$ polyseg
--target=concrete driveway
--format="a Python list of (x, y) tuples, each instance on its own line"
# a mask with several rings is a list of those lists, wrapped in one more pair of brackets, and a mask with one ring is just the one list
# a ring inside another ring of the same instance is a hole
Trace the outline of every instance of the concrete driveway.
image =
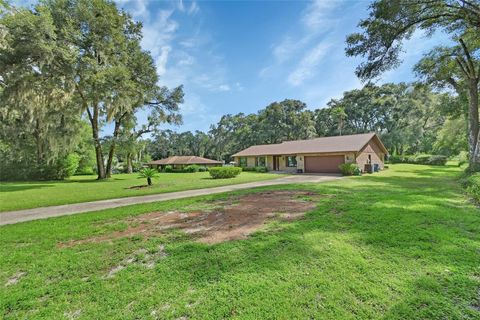
[(316, 183), (334, 180), (341, 178), (338, 174), (299, 174), (285, 176), (277, 179), (233, 185), (209, 188), (159, 194), (140, 196), (112, 199), (55, 206), (43, 207), (16, 211), (0, 212), (0, 225), (15, 224), (15, 223), (81, 213), (138, 204), (162, 201), (207, 195), (258, 187), (287, 184), (302, 183)]

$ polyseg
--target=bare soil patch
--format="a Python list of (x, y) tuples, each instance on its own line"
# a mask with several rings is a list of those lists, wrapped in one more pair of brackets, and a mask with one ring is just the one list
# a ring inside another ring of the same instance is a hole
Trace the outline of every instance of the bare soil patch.
[(5, 284), (5, 286), (10, 286), (15, 284), (19, 282), (21, 278), (25, 276), (26, 274), (26, 272), (20, 271), (16, 273), (11, 277), (9, 278)]
[(154, 212), (131, 218), (127, 220), (128, 226), (125, 230), (81, 240), (72, 241), (61, 245), (69, 247), (77, 244), (107, 241), (123, 237), (143, 235), (147, 236), (154, 236), (171, 229), (179, 229), (195, 237), (198, 241), (211, 244), (226, 241), (245, 238), (265, 224), (267, 220), (274, 219), (285, 221), (291, 221), (301, 218), (307, 212), (315, 208), (319, 195), (315, 193), (304, 191), (278, 190), (280, 191), (267, 191), (232, 197), (227, 200), (210, 202), (209, 209), (193, 210), (186, 212), (173, 211), (169, 212)]

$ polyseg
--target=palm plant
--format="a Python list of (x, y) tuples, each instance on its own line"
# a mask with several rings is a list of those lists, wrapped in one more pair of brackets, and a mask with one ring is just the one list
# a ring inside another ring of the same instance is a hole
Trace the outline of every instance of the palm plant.
[(148, 179), (147, 180), (147, 182), (150, 187), (152, 184), (152, 178), (157, 177), (158, 173), (159, 172), (155, 169), (151, 168), (145, 168), (140, 171), (140, 177)]

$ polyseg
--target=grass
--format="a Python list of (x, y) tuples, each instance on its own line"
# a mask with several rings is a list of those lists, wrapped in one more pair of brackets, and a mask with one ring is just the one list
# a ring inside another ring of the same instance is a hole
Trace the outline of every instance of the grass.
[(64, 181), (18, 182), (0, 182), (0, 211), (7, 211), (66, 204), (133, 196), (162, 193), (221, 186), (273, 179), (281, 176), (276, 174), (245, 172), (232, 179), (212, 179), (207, 171), (197, 173), (160, 173), (157, 178), (153, 178), (153, 186), (147, 188), (131, 189), (129, 187), (146, 185), (146, 178), (139, 178), (139, 173), (129, 174), (116, 174), (110, 179), (102, 181), (97, 181), (95, 176), (76, 176)]
[[(435, 167), (399, 164), (379, 174), (352, 177), (328, 183), (280, 186), (244, 191), (251, 192), (268, 189), (298, 189), (315, 191), (321, 195), (317, 208), (301, 220), (294, 222), (277, 222), (245, 240), (209, 245), (194, 242), (185, 234), (178, 232), (151, 238), (138, 236), (94, 244), (84, 244), (68, 248), (59, 248), (58, 243), (108, 233), (125, 228), (124, 218), (152, 211), (166, 211), (202, 205), (208, 200), (224, 198), (226, 194), (141, 205), (0, 227), (0, 317), (6, 319), (58, 319), (65, 318), (92, 319), (100, 316), (104, 319), (296, 319), (480, 319), (480, 212), (465, 195), (457, 180), (461, 169), (454, 167)], [(134, 262), (111, 278), (104, 278), (108, 271), (140, 249), (145, 249), (149, 252), (137, 254)], [(164, 245), (167, 256), (161, 259), (150, 269), (141, 264), (160, 246)], [(5, 286), (9, 278), (20, 272), (24, 273), (18, 283)]]

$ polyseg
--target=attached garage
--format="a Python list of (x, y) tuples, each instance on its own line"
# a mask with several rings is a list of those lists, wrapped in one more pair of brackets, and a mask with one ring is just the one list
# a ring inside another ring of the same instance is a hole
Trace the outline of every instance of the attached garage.
[(305, 156), (304, 160), (305, 164), (305, 173), (336, 173), (340, 172), (338, 166), (344, 163), (344, 155), (333, 155), (331, 156)]

